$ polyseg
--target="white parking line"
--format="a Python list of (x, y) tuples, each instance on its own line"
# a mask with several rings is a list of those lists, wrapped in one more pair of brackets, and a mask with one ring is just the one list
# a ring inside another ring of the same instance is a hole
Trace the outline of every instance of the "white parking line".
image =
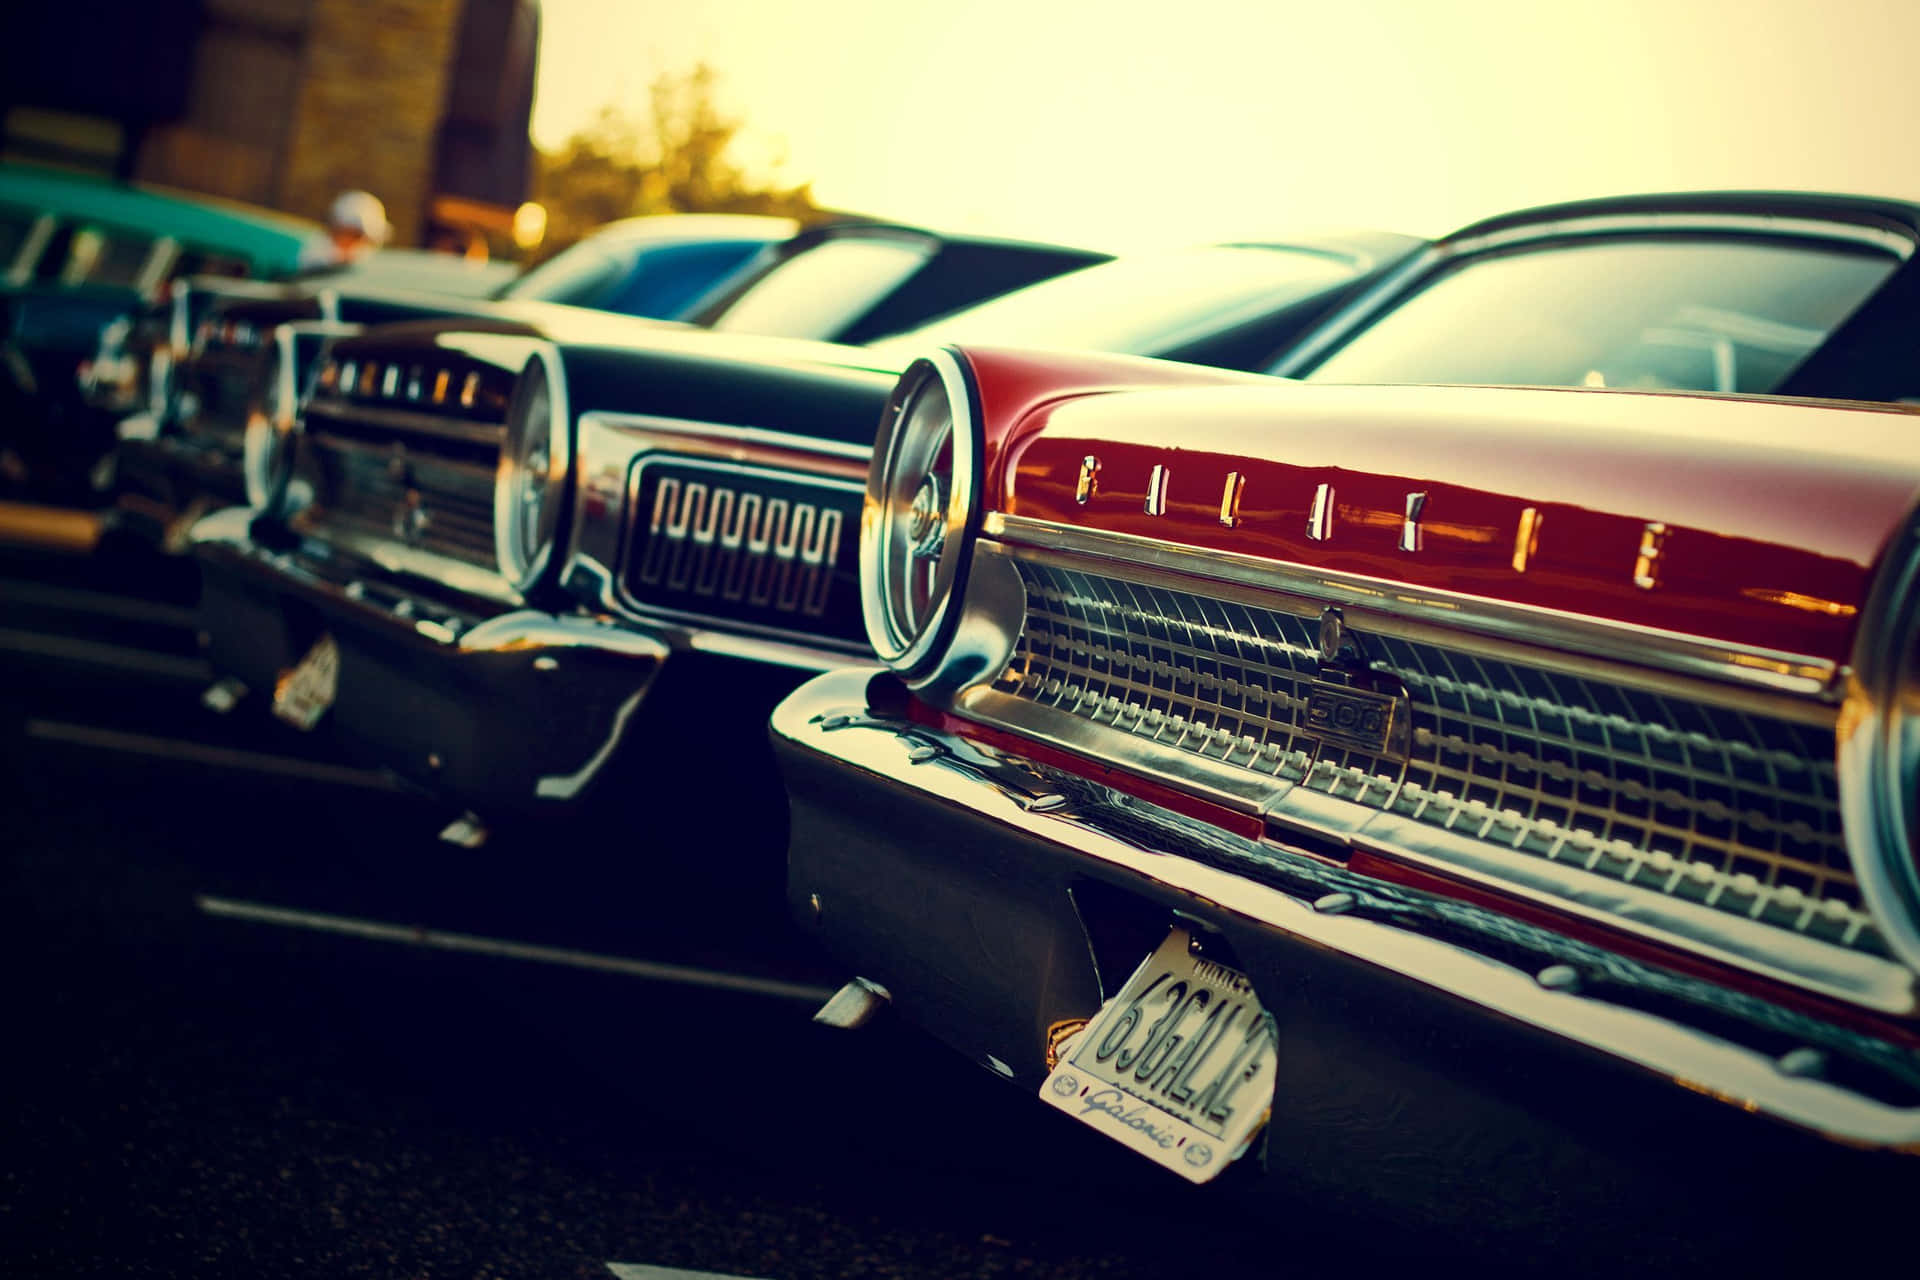
[(696, 1271), (642, 1264), (610, 1261), (606, 1264), (609, 1272), (619, 1280), (751, 1280), (751, 1278), (701, 1271)]
[(726, 972), (581, 951), (281, 907), (197, 894), (196, 906), (206, 914), (426, 948), (515, 959), (621, 974), (639, 979), (716, 989), (820, 1005), (835, 993), (829, 988)]
[(55, 586), (20, 580), (0, 580), (0, 602), (112, 617), (167, 626), (190, 631), (198, 627), (195, 609), (86, 589)]
[(212, 679), (212, 667), (202, 659), (160, 653), (129, 646), (9, 628), (0, 630), (0, 651), (53, 658), (81, 665), (136, 672), (190, 684), (204, 683)]
[(393, 792), (407, 789), (390, 775), (379, 772), (210, 745), (193, 741), (126, 732), (73, 723), (45, 720), (28, 720), (23, 727), (27, 738), (231, 769), (248, 770), (330, 784)]

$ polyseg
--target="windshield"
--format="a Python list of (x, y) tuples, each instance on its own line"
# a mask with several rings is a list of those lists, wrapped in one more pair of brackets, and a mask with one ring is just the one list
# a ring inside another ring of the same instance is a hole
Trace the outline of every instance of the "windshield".
[(499, 292), (499, 297), (588, 305), (584, 300), (610, 288), (625, 275), (638, 251), (638, 245), (611, 246), (590, 238), (575, 243), (506, 284)]
[(921, 328), (888, 339), (882, 346), (918, 349), (949, 342), (985, 342), (1152, 356), (1230, 327), (1237, 321), (1280, 309), (1353, 277), (1353, 265), (1333, 256), (1278, 246), (1210, 246), (1118, 259), (1047, 280), (950, 315)]
[(854, 236), (824, 241), (777, 264), (744, 292), (715, 319), (711, 327), (722, 332), (814, 339), (830, 338), (843, 331), (920, 269), (932, 252), (932, 246), (922, 241)]
[(1823, 245), (1729, 239), (1686, 241), (1650, 239), (1561, 245), (1473, 259), (1442, 269), (1424, 287), (1360, 332), (1307, 375), (1310, 380), (1352, 383), (1443, 383), (1607, 387), (1770, 393), (1885, 279), (1896, 263), (1886, 255)]
[(589, 238), (573, 245), (509, 283), (497, 296), (574, 305), (638, 316), (666, 319), (678, 318), (720, 280), (749, 261), (766, 246), (762, 240), (667, 240)]

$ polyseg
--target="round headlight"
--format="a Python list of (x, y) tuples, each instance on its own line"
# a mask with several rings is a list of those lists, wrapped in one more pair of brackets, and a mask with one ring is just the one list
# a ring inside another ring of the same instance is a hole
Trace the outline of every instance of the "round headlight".
[(570, 469), (570, 418), (567, 407), (564, 378), (556, 351), (545, 347), (529, 360), (516, 384), (508, 407), (505, 440), (496, 477), (493, 528), (499, 571), (523, 594), (533, 591), (557, 562), (556, 537), (565, 513)]
[(1916, 515), (1890, 548), (1860, 622), (1847, 698), (1840, 717), (1838, 757), (1841, 808), (1851, 858), (1867, 905), (1892, 951), (1910, 966), (1920, 967), (1920, 517)]
[(975, 514), (980, 449), (966, 379), (955, 356), (943, 352), (915, 362), (901, 379), (883, 414), (871, 464), (861, 532), (861, 574), (863, 613), (869, 641), (881, 659), (909, 676), (923, 673), (944, 645), (963, 576)]
[(270, 350), (263, 378), (251, 402), (243, 442), (243, 472), (248, 503), (257, 512), (270, 513), (278, 511), (285, 497), (293, 459), (292, 439), (297, 422), (300, 364), (294, 327), (282, 324), (273, 330)]

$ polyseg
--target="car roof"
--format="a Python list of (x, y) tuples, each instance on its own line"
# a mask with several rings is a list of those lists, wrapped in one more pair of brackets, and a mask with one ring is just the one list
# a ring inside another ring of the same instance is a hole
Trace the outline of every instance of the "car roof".
[(1887, 278), (1774, 391), (1774, 395), (1870, 402), (1908, 399), (1920, 391), (1920, 382), (1908, 373), (1911, 319), (1920, 309), (1920, 205), (1890, 198), (1834, 193), (1754, 190), (1729, 190), (1622, 195), (1549, 204), (1483, 218), (1443, 237), (1297, 339), (1268, 370), (1283, 377), (1309, 376), (1317, 365), (1398, 305), (1409, 289), (1451, 259), (1498, 252), (1511, 245), (1552, 243), (1559, 237), (1710, 234), (1852, 240), (1865, 252), (1882, 252), (1896, 260)]
[(76, 220), (94, 220), (174, 238), (186, 244), (242, 255), (265, 271), (291, 270), (303, 241), (320, 230), (318, 224), (278, 212), (192, 194), (45, 169), (0, 165), (0, 201)]
[(790, 261), (833, 240), (883, 239), (921, 244), (928, 250), (923, 264), (828, 336), (831, 341), (859, 344), (998, 294), (1080, 267), (1111, 260), (1112, 254), (1050, 243), (986, 236), (956, 235), (907, 224), (846, 218), (808, 226), (788, 240), (770, 245), (682, 317), (691, 323), (712, 327)]
[(1920, 205), (1888, 198), (1832, 193), (1749, 190), (1633, 194), (1555, 203), (1495, 215), (1473, 222), (1442, 238), (1440, 244), (1479, 238), (1511, 229), (1592, 218), (1683, 217), (1690, 215), (1729, 216), (1847, 222), (1901, 231), (1911, 237), (1920, 237)]
[(703, 240), (747, 240), (769, 243), (788, 239), (799, 231), (800, 225), (796, 219), (768, 215), (668, 213), (619, 219), (602, 225), (581, 238), (581, 242), (605, 240), (613, 241), (698, 239)]

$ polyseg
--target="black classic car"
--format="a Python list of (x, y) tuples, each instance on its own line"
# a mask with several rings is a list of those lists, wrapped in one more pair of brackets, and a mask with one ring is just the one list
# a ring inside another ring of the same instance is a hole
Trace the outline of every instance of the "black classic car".
[[(197, 551), (205, 572), (204, 619), (216, 665), (302, 723), (328, 722), (363, 753), (494, 821), (573, 811), (608, 770), (647, 771), (658, 795), (669, 766), (706, 777), (748, 778), (776, 814), (780, 796), (759, 726), (774, 703), (808, 673), (868, 658), (852, 576), (871, 423), (906, 356), (886, 351), (645, 328), (551, 308), (531, 324), (384, 326), (332, 341), (298, 423), (291, 412), (255, 416), (247, 448), (252, 506), (201, 523)], [(1159, 292), (1133, 295), (1132, 340), (1196, 350), (1205, 341), (1191, 302), (1196, 290), (1233, 303), (1215, 310), (1219, 358), (1255, 351), (1262, 360), (1315, 317), (1401, 260), (1417, 241), (1365, 235), (1195, 253), (1230, 257), (1233, 272), (1153, 271)], [(1135, 284), (1144, 274), (1116, 261), (1030, 287), (1025, 306), (1077, 339), (1052, 291), (1094, 306), (1114, 334), (1112, 272)], [(289, 352), (319, 333), (283, 325), (273, 337)]]
[[(858, 524), (865, 430), (895, 375), (843, 347), (657, 330), (616, 318), (557, 312), (537, 326), (388, 325), (330, 342), (300, 419), (255, 420), (246, 449), (253, 504), (203, 518), (193, 532), (203, 578), (201, 617), (216, 668), (269, 698), (280, 717), (307, 728), (324, 718), (347, 746), (496, 820), (567, 813), (620, 758), (614, 747), (632, 737), (655, 749), (625, 764), (658, 775), (676, 764), (766, 753), (735, 717), (698, 714), (717, 690), (765, 710), (803, 674), (856, 658), (863, 650), (848, 552)], [(696, 551), (705, 558), (698, 573), (681, 562)]]
[[(304, 426), (256, 419), (258, 475), (255, 515), (229, 514), (201, 542), (215, 659), (254, 689), (276, 688), (323, 633), (342, 658), (341, 689), (379, 687), (351, 670), (357, 646), (384, 655), (391, 687), (479, 689), (456, 671), (454, 632), (471, 637), (488, 615), (529, 608), (565, 627), (602, 616), (585, 634), (685, 655), (689, 672), (720, 654), (753, 659), (720, 687), (759, 690), (723, 711), (681, 718), (735, 736), (802, 674), (869, 654), (846, 595), (865, 448), (861, 420), (877, 417), (905, 351), (757, 345), (724, 335), (579, 325), (584, 313), (555, 311), (535, 322), (485, 329), (465, 322), (381, 329), (337, 342)], [(1778, 348), (1815, 352), (1790, 375), (1807, 394), (1851, 394), (1890, 366), (1871, 355), (1888, 330), (1870, 321), (1912, 284), (1902, 263), (1913, 233), (1897, 207), (1836, 200), (1706, 196), (1645, 199), (1538, 212), (1473, 228), (1428, 249), (1393, 240), (1385, 253), (1353, 251), (1330, 281), (1318, 274), (1331, 256), (1305, 253), (1307, 289), (1273, 287), (1275, 325), (1223, 350), (1292, 368), (1341, 330), (1349, 339), (1325, 361), (1331, 372), (1402, 318), (1445, 303), (1479, 272), (1527, 267), (1568, 281), (1530, 311), (1532, 340), (1501, 343), (1511, 360), (1552, 354), (1561, 364), (1532, 371), (1535, 381), (1672, 385), (1766, 391), (1782, 370)], [(557, 811), (579, 798), (634, 720), (616, 713), (642, 686), (623, 673), (608, 680), (599, 721), (535, 740), (514, 725), (481, 719), (461, 698), (433, 694), (446, 716), (388, 714), (397, 695), (331, 705), (335, 728), (389, 765), (488, 815)], [(814, 522), (771, 526), (751, 554), (839, 575), (840, 584), (797, 612), (773, 606), (726, 578), (648, 558), (706, 564), (726, 519), (743, 519), (750, 488), (758, 518)], [(1616, 274), (1632, 267), (1674, 283), (1615, 304), (1602, 324), (1583, 267), (1597, 252)], [(386, 610), (345, 609), (355, 628), (318, 625), (312, 564), (352, 568), (340, 586)], [(1204, 350), (1189, 314), (1142, 347)], [(727, 460), (726, 475), (673, 475), (664, 455)], [(556, 416), (508, 423), (507, 404), (525, 405), (536, 387)], [(668, 706), (667, 687), (692, 689), (677, 706), (701, 706), (698, 682), (667, 680), (646, 697), (649, 706)], [(1125, 269), (1115, 262), (1033, 288), (1032, 294), (1079, 289), (1075, 281)], [(494, 365), (440, 366), (441, 354), (471, 349), (496, 352)], [(528, 488), (516, 456), (536, 457), (547, 482)], [(1476, 350), (1471, 330), (1447, 323), (1463, 362)], [(553, 540), (528, 543), (527, 511), (538, 511)], [(1220, 333), (1245, 329), (1245, 311), (1222, 308)], [(602, 412), (647, 419), (609, 436)], [(405, 634), (412, 658), (396, 665), (388, 635)], [(275, 480), (276, 459), (297, 458), (293, 483)], [(449, 413), (462, 419), (457, 445), (435, 423)], [(524, 368), (526, 395), (506, 389)], [(475, 403), (458, 403), (471, 372)], [(1841, 372), (1806, 382), (1823, 363)]]
[(1720, 1264), (1795, 1266), (1824, 1257), (1842, 1220), (1863, 1255), (1898, 1250), (1920, 1142), (1920, 871), (1913, 713), (1920, 486), (1918, 368), (1902, 354), (1916, 313), (1920, 217), (1907, 206), (1838, 198), (1718, 195), (1604, 202), (1493, 220), (1437, 244), (1282, 360), (1306, 385), (1204, 385), (1098, 360), (970, 347), (933, 354), (906, 372), (879, 423), (860, 554), (868, 640), (892, 670), (823, 674), (780, 705), (772, 725), (791, 799), (790, 908), (859, 975), (821, 1014), (851, 1026), (889, 1006), (1056, 1111), (1196, 1184), (1195, 1216), (1250, 1213), (1562, 1274)]
[[(134, 526), (178, 543), (192, 519), (210, 507), (243, 501), (242, 438), (248, 421), (282, 385), (277, 361), (309, 351), (303, 343), (275, 344), (274, 327), (294, 322), (309, 334), (343, 334), (367, 326), (438, 316), (538, 321), (544, 304), (578, 306), (735, 332), (845, 341), (911, 324), (1025, 284), (1106, 259), (1102, 254), (1050, 245), (950, 236), (889, 224), (838, 221), (794, 235), (785, 219), (709, 214), (639, 219), (612, 225), (513, 281), (493, 299), (468, 299), (379, 287), (378, 278), (328, 273), (272, 290), (193, 281), (174, 293), (166, 320), (168, 342), (154, 344), (146, 413), (124, 424), (119, 505)], [(311, 363), (297, 360), (290, 376), (304, 389)]]

